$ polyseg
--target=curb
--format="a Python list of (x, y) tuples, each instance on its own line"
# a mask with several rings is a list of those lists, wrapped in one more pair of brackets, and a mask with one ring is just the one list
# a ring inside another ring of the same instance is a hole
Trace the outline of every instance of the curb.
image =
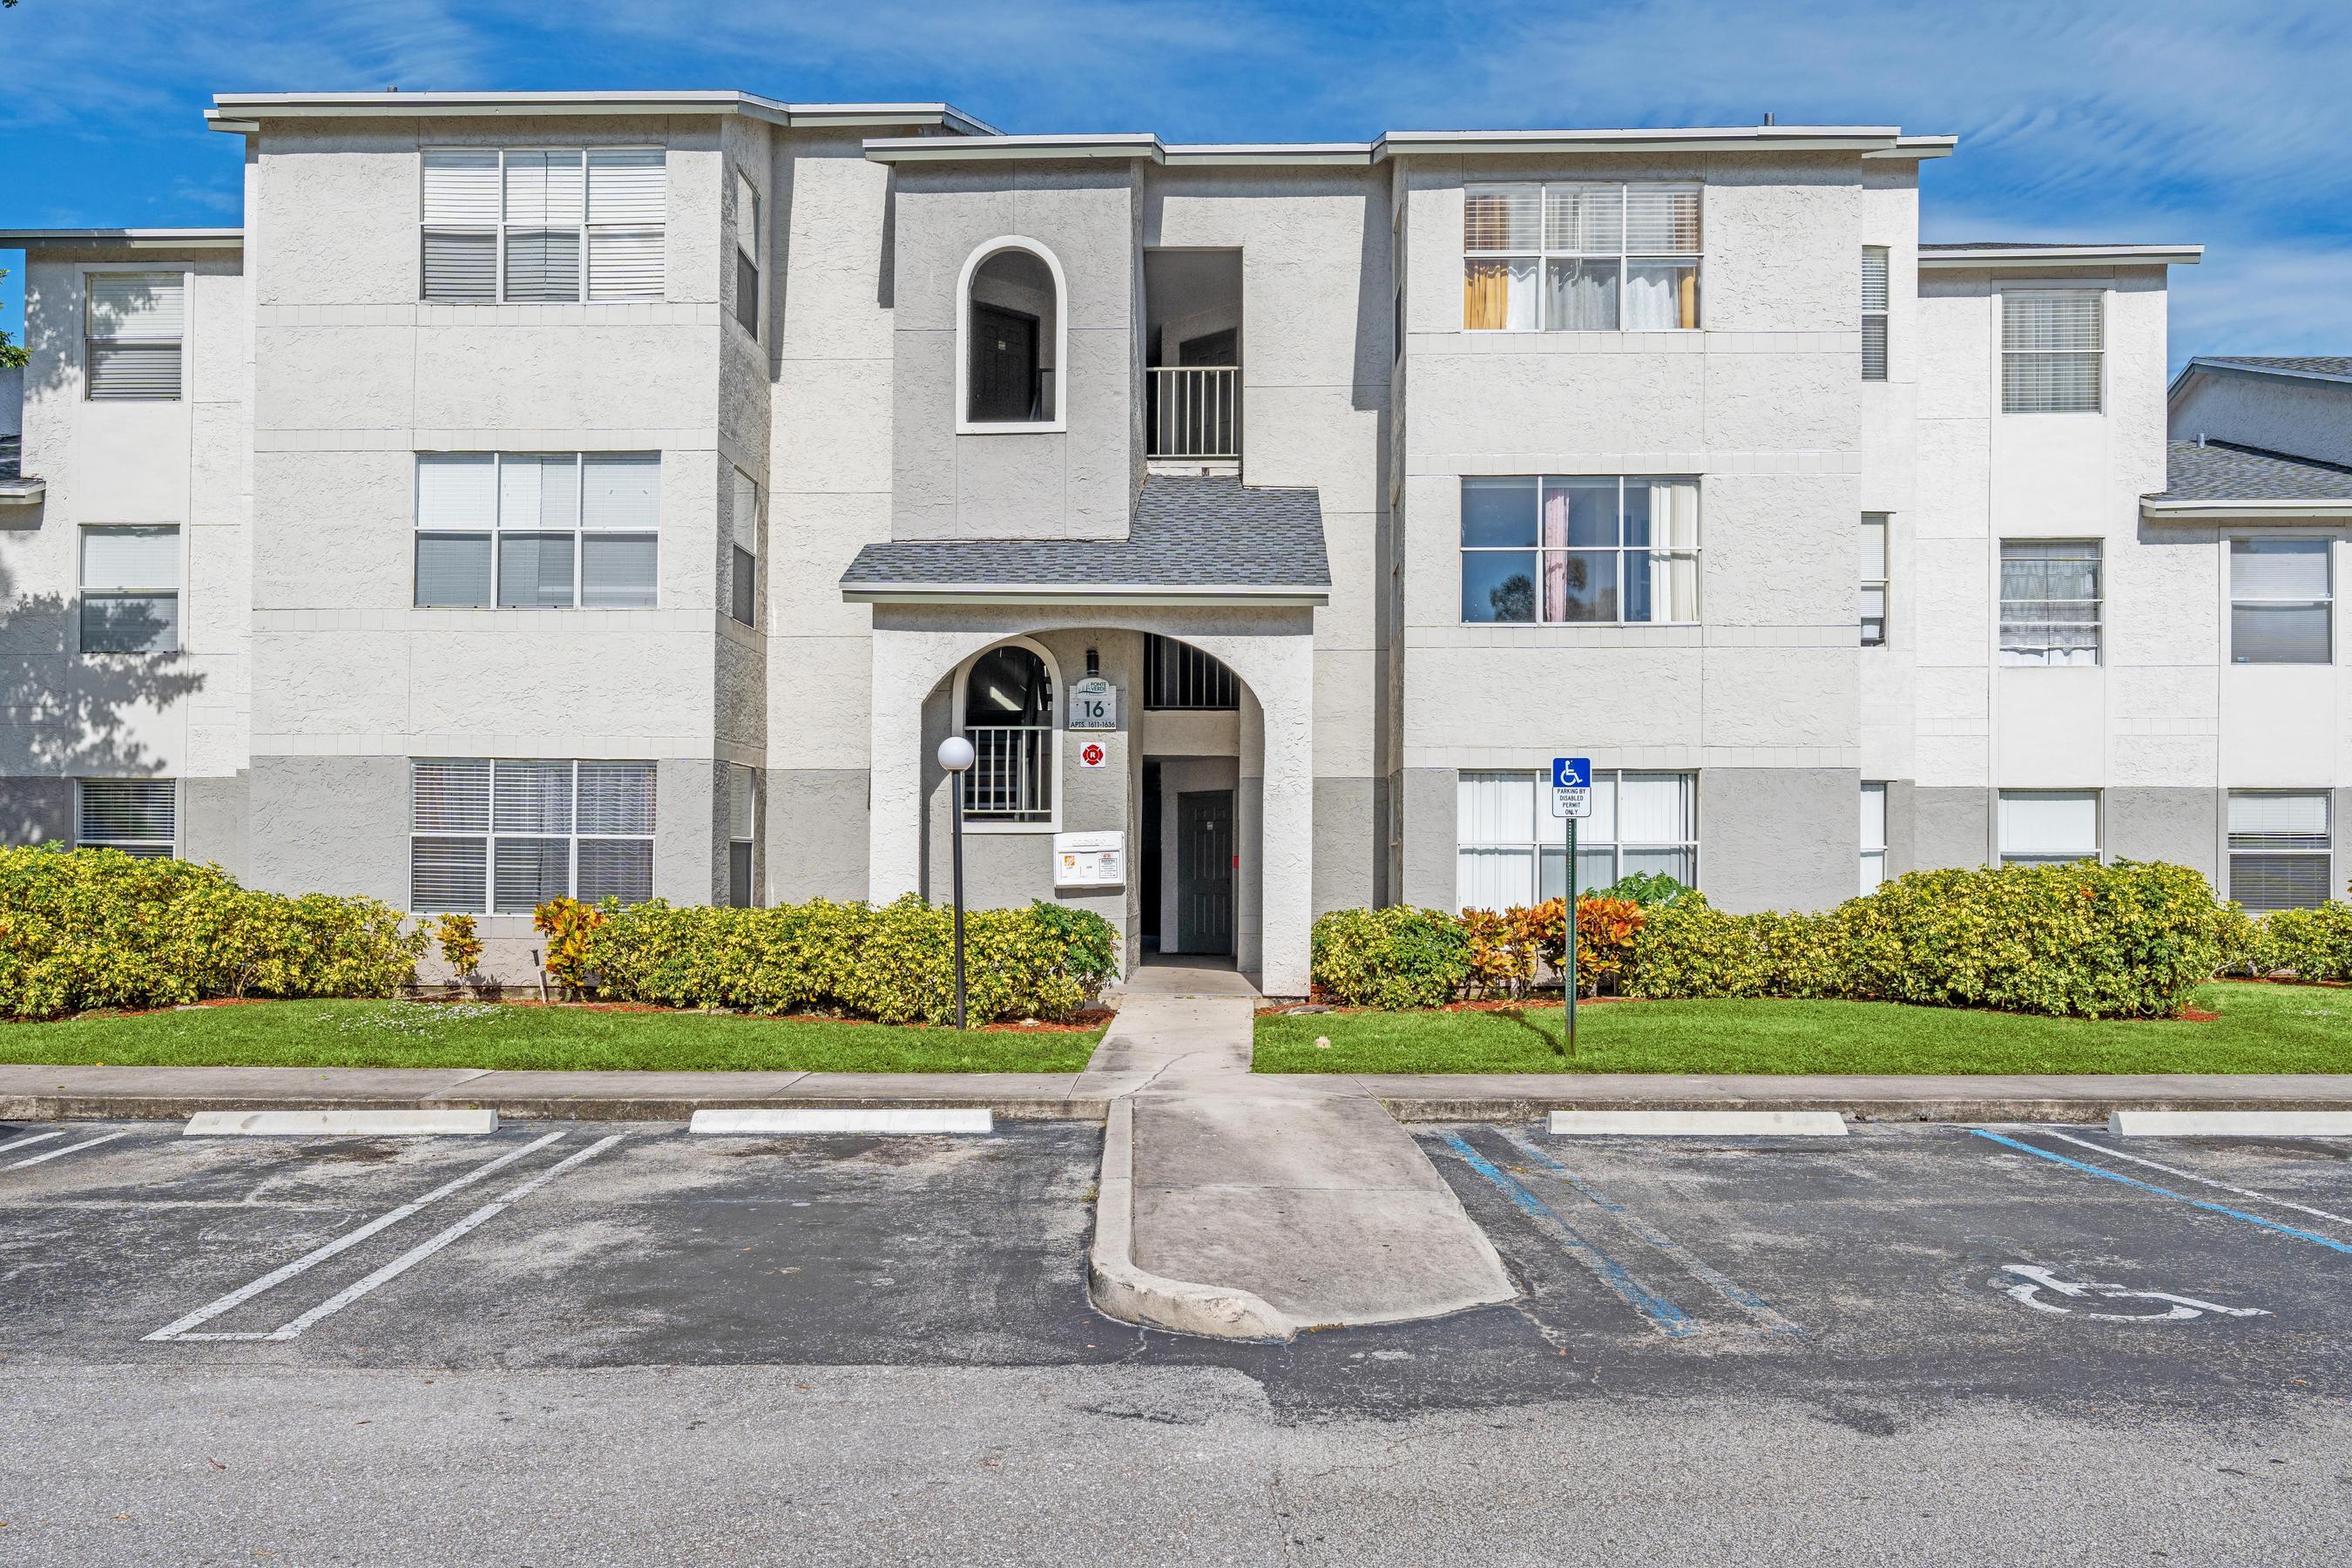
[(2169, 1100), (2118, 1094), (2079, 1097), (1894, 1100), (1832, 1095), (1791, 1097), (1765, 1102), (1738, 1095), (1697, 1093), (1686, 1095), (1631, 1096), (1597, 1104), (1589, 1097), (1441, 1095), (1425, 1098), (1382, 1094), (1373, 1096), (1401, 1124), (1495, 1121), (1545, 1121), (1556, 1110), (1591, 1110), (1661, 1112), (1831, 1111), (1858, 1123), (1970, 1123), (2025, 1121), (2100, 1125), (2116, 1110), (2229, 1111), (2304, 1111), (2352, 1110), (2352, 1100), (2326, 1095), (2296, 1098), (2205, 1095)]
[(1096, 1227), (1088, 1256), (1087, 1280), (1096, 1308), (1118, 1321), (1213, 1338), (1287, 1342), (1295, 1337), (1299, 1325), (1254, 1293), (1171, 1279), (1141, 1268), (1133, 1261), (1133, 1109), (1130, 1098), (1121, 1097), (1109, 1105), (1097, 1193)]
[(999, 1098), (958, 1099), (940, 1096), (839, 1096), (756, 1099), (543, 1095), (468, 1096), (459, 1092), (405, 1098), (329, 1092), (289, 1095), (279, 1100), (252, 1094), (151, 1094), (61, 1090), (56, 1092), (0, 1094), (0, 1121), (179, 1121), (199, 1111), (248, 1112), (270, 1108), (310, 1111), (388, 1110), (436, 1112), (460, 1110), (491, 1110), (506, 1121), (686, 1121), (701, 1110), (955, 1110), (984, 1109), (1002, 1121), (1100, 1122), (1108, 1113), (1107, 1100)]

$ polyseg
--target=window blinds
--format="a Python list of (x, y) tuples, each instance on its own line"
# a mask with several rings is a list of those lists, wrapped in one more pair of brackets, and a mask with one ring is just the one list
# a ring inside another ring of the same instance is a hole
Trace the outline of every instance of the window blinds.
[(665, 278), (666, 157), (662, 149), (436, 149), (423, 151), (423, 298), (453, 302), (543, 302), (654, 300), (663, 298)]
[(183, 390), (183, 341), (185, 321), (184, 278), (173, 272), (88, 273), (85, 281), (85, 359), (88, 396), (93, 399), (177, 399)]
[(168, 858), (173, 851), (176, 837), (176, 780), (151, 779), (84, 780), (79, 785), (77, 843), (87, 847), (113, 848), (139, 857)]
[(1999, 838), (2003, 860), (2054, 863), (2098, 858), (2097, 795), (2091, 791), (2034, 792), (2003, 792), (1999, 798)]
[(2330, 797), (2326, 791), (2303, 792), (2231, 792), (2228, 803), (2229, 897), (2256, 912), (2295, 908), (2313, 908), (2328, 901), (2334, 891)]
[(1861, 279), (1862, 374), (1864, 380), (1885, 381), (1888, 376), (1887, 355), (1889, 294), (1889, 249), (1885, 247), (1866, 246), (1862, 248)]
[(2003, 408), (2006, 413), (2097, 412), (2101, 407), (2104, 292), (2095, 289), (2007, 292), (2002, 297)]
[(651, 898), (656, 767), (648, 761), (420, 759), (413, 763), (412, 903), (415, 909), (524, 914), (550, 898), (570, 894), (590, 903), (611, 898), (633, 903)]
[(2230, 569), (2231, 605), (2231, 658), (2234, 663), (2328, 663), (2332, 658), (2332, 590), (2329, 542), (2323, 539), (2240, 538), (2230, 541)]

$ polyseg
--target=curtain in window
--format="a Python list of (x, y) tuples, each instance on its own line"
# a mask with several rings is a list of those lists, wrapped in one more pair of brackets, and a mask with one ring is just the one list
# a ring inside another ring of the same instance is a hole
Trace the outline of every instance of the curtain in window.
[(1628, 479), (1626, 485), (1627, 599), (1624, 618), (1630, 621), (1691, 622), (1698, 618), (1698, 487), (1694, 480)]
[(1469, 330), (1532, 330), (1536, 325), (1536, 262), (1531, 258), (1470, 259), (1465, 265), (1465, 327)]
[(2099, 657), (2100, 545), (2084, 542), (2011, 541), (2000, 545), (2000, 633), (2004, 663), (2095, 666)]
[(1614, 257), (1601, 258), (1554, 258), (1548, 263), (1548, 329), (1553, 331), (1608, 331), (1618, 327), (1620, 263)]

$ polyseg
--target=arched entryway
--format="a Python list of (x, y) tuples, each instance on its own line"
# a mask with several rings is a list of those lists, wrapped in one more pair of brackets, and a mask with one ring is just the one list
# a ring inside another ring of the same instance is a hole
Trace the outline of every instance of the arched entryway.
[[(871, 896), (947, 897), (950, 819), (948, 783), (934, 761), (939, 741), (960, 731), (994, 771), (975, 766), (963, 827), (967, 900), (982, 909), (1044, 898), (1099, 912), (1118, 929), (1129, 968), (1153, 948), (1226, 958), (1273, 994), (1305, 993), (1311, 873), (1311, 651), (1307, 619), (1134, 607), (1115, 622), (1075, 605), (1056, 622), (1048, 610), (1011, 625), (877, 609)], [(1108, 689), (1117, 716), (1107, 728), (1092, 707), (1074, 721), (1071, 702)], [(1117, 858), (1116, 885), (1097, 879), (1105, 855)]]

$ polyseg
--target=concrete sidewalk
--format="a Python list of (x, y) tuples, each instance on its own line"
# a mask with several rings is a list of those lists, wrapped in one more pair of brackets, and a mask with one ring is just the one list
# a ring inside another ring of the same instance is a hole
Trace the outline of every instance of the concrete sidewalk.
[[(0, 1121), (178, 1119), (201, 1109), (491, 1107), (512, 1120), (677, 1121), (706, 1106), (989, 1107), (1004, 1119), (1105, 1121), (1112, 1102), (1159, 1075), (1175, 1088), (1193, 1068), (1150, 1068), (1134, 1032), (1108, 1037), (1088, 1071), (1077, 1074), (877, 1074), (797, 1072), (506, 1072), (463, 1069), (93, 1067), (0, 1064)], [(1832, 1109), (1860, 1121), (2102, 1121), (2112, 1109), (2352, 1110), (2352, 1075), (2150, 1075), (1870, 1077), (1588, 1074), (1374, 1075), (1254, 1075), (1253, 1089), (1360, 1098), (1406, 1122), (1535, 1119), (1554, 1109)]]

